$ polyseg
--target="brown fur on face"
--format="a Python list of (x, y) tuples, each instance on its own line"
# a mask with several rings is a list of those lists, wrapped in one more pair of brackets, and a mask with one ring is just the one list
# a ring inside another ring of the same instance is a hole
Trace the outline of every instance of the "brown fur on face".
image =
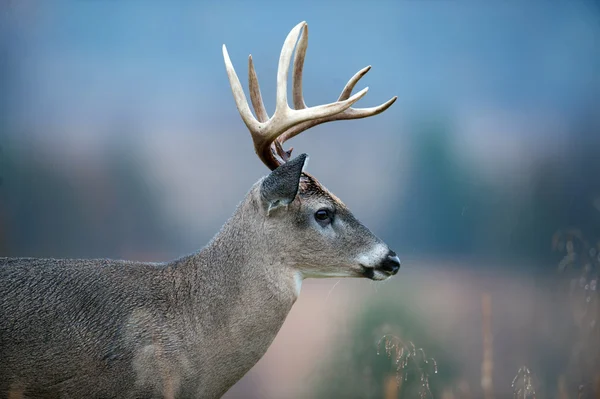
[[(345, 204), (336, 196), (328, 190), (314, 177), (303, 171), (299, 179), (297, 196), (289, 205), (274, 212), (265, 214), (264, 227), (265, 240), (278, 249), (279, 253), (286, 254), (285, 261), (287, 265), (292, 265), (292, 270), (299, 272), (304, 277), (365, 277), (365, 267), (373, 267), (385, 257), (390, 250), (382, 241), (357, 220)], [(331, 223), (322, 225), (315, 218), (315, 213), (323, 208), (331, 212), (333, 216)]]
[(341, 208), (346, 208), (346, 206), (339, 198), (322, 186), (318, 180), (311, 175), (303, 171), (300, 181), (299, 196), (304, 197), (317, 196), (329, 199), (334, 203)]

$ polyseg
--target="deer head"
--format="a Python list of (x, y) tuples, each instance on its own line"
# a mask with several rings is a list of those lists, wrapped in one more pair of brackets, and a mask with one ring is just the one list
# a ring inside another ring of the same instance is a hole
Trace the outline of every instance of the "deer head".
[[(357, 220), (344, 204), (304, 170), (308, 158), (305, 153), (291, 160), (292, 148), (286, 150), (282, 147), (285, 141), (314, 126), (330, 121), (363, 118), (381, 113), (391, 106), (397, 96), (374, 108), (355, 109), (350, 107), (367, 93), (368, 87), (351, 96), (355, 84), (369, 71), (370, 67), (363, 68), (349, 80), (336, 102), (307, 108), (302, 95), (302, 72), (307, 48), (308, 30), (306, 22), (302, 22), (293, 28), (286, 38), (280, 56), (277, 76), (276, 107), (273, 116), (268, 117), (263, 102), (251, 55), (249, 59), (249, 93), (256, 117), (252, 113), (240, 82), (224, 44), (223, 52), (227, 73), (237, 108), (252, 137), (257, 155), (266, 166), (272, 170), (271, 174), (257, 183), (249, 195), (250, 201), (261, 214), (261, 229), (271, 249), (282, 255), (281, 263), (292, 267), (301, 277), (365, 277), (375, 280), (383, 280), (397, 273), (401, 263), (396, 254), (384, 243)], [(298, 42), (293, 67), (293, 99), (295, 110), (289, 107), (287, 99), (287, 78), (293, 51)]]

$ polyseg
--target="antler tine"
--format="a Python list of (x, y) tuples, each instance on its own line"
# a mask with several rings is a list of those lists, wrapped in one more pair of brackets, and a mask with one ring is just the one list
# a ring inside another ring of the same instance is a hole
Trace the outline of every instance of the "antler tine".
[(276, 101), (276, 108), (274, 117), (279, 113), (287, 112), (289, 108), (287, 100), (287, 81), (290, 64), (294, 48), (301, 30), (306, 26), (306, 22), (304, 21), (294, 27), (289, 33), (284, 42), (280, 55), (278, 67), (277, 78)]
[(308, 25), (302, 30), (302, 34), (297, 45), (293, 68), (293, 99), (294, 107), (296, 110), (308, 108), (307, 107), (303, 98), (303, 90), (302, 86), (303, 68), (304, 62), (308, 45)]
[(250, 54), (249, 59), (249, 85), (251, 101), (255, 111), (258, 121), (263, 122), (267, 122), (269, 118), (264, 105), (261, 94), (257, 75), (253, 63), (252, 57)]
[[(276, 148), (277, 152), (282, 159), (287, 160), (291, 156), (292, 148), (286, 151), (282, 146), (284, 142), (304, 131), (319, 124), (337, 120), (358, 119), (376, 115), (388, 109), (396, 100), (397, 95), (386, 102), (376, 107), (355, 109), (349, 107), (345, 111), (335, 114), (310, 120), (291, 127), (276, 139)], [(302, 87), (303, 69), (308, 43), (308, 29), (306, 26), (298, 43), (294, 60), (293, 83), (293, 96), (294, 106), (296, 110), (307, 109), (303, 96)], [(350, 96), (356, 84), (372, 67), (368, 66), (359, 71), (348, 81), (338, 99), (338, 102), (347, 100)]]
[(245, 124), (252, 133), (259, 127), (256, 119), (253, 117), (249, 107), (241, 84), (230, 59), (226, 46), (224, 43), (222, 49), (227, 73), (230, 84), (236, 105), (237, 108)]
[(342, 91), (338, 99), (338, 101), (344, 100), (348, 98), (351, 94), (355, 86), (360, 79), (368, 73), (371, 68), (370, 64), (356, 73), (348, 82)]

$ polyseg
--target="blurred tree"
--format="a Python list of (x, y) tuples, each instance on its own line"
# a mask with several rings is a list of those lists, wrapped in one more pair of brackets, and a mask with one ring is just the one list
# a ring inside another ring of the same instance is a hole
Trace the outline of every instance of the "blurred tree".
[(40, 156), (34, 147), (21, 148), (19, 138), (13, 136), (2, 139), (3, 151), (3, 184), (0, 188), (0, 200), (3, 204), (4, 224), (3, 229), (6, 233), (6, 243), (8, 250), (3, 255), (15, 255), (25, 251), (22, 255), (34, 256), (45, 253), (49, 256), (59, 255), (68, 245), (78, 245), (81, 235), (75, 234), (68, 227), (77, 217), (78, 208), (74, 196), (73, 190), (66, 179), (36, 159)]
[[(11, 129), (11, 123), (10, 116), (12, 113), (12, 103), (15, 99), (14, 83), (18, 69), (16, 65), (16, 44), (13, 31), (10, 23), (2, 23), (0, 26), (0, 133), (0, 191), (5, 181), (6, 169), (7, 168), (5, 143)], [(7, 249), (7, 232), (3, 222), (6, 217), (6, 206), (3, 202), (3, 198), (0, 195), (0, 253), (6, 253)], [(9, 6), (6, 4), (1, 4), (0, 9), (6, 13)]]
[(588, 116), (580, 119), (579, 128), (572, 133), (565, 142), (561, 158), (550, 158), (537, 165), (533, 175), (530, 201), (521, 205), (519, 223), (515, 228), (515, 250), (524, 255), (536, 260), (541, 260), (553, 265), (555, 257), (549, 244), (551, 238), (557, 230), (567, 228), (576, 228), (582, 231), (585, 236), (600, 237), (600, 213), (595, 211), (595, 204), (600, 192), (600, 181), (597, 176), (600, 169), (600, 158), (596, 155), (600, 147), (600, 128), (596, 118)]
[(148, 184), (135, 145), (124, 138), (115, 141), (106, 149), (107, 161), (99, 165), (93, 163), (68, 165), (74, 161), (59, 162), (42, 147), (34, 146), (35, 141), (16, 136), (10, 137), (6, 135), (0, 140), (3, 149), (2, 164), (3, 183), (0, 187), (0, 202), (3, 208), (0, 231), (6, 231), (2, 255), (17, 256), (86, 257), (151, 257), (160, 254), (172, 254), (177, 251), (174, 247), (175, 229), (162, 212), (157, 197), (157, 189)]
[(468, 170), (461, 163), (451, 144), (453, 129), (451, 119), (445, 117), (441, 114), (431, 114), (424, 118), (418, 118), (412, 123), (410, 131), (414, 133), (413, 162), (406, 190), (409, 194), (406, 199), (402, 211), (397, 213), (400, 219), (391, 224), (392, 236), (401, 237), (396, 244), (404, 253), (410, 251), (429, 254), (452, 254), (469, 252), (474, 248), (472, 239), (477, 218), (477, 201), (482, 197), (481, 192), (475, 192), (476, 185)]
[[(157, 251), (161, 253), (175, 255), (177, 246), (176, 242), (180, 237), (177, 227), (166, 216), (161, 209), (162, 200), (160, 187), (152, 184), (154, 180), (145, 172), (144, 163), (140, 156), (137, 144), (131, 138), (144, 136), (130, 133), (129, 123), (114, 127), (119, 139), (110, 141), (111, 146), (109, 150), (110, 155), (107, 174), (112, 182), (113, 194), (110, 202), (115, 205), (103, 221), (106, 231), (112, 230), (115, 226), (119, 226), (120, 233), (117, 239), (112, 238), (112, 245), (116, 248), (121, 247), (121, 251), (132, 252), (152, 253)], [(127, 243), (128, 248), (124, 247), (122, 243)]]

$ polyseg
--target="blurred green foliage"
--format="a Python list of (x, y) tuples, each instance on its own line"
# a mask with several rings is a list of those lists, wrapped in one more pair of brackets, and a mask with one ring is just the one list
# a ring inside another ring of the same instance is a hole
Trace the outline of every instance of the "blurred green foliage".
[[(443, 389), (450, 386), (460, 374), (460, 366), (453, 360), (452, 348), (442, 348), (431, 335), (423, 319), (395, 297), (388, 295), (378, 295), (375, 299), (366, 303), (346, 332), (347, 336), (335, 342), (330, 349), (332, 353), (331, 357), (317, 366), (319, 378), (310, 397), (319, 398), (383, 398), (389, 376), (401, 379), (400, 398), (418, 398), (422, 387), (421, 377), (423, 373), (429, 374), (429, 384), (433, 397), (440, 398)], [(439, 368), (436, 374), (431, 360), (426, 366), (423, 361), (410, 362), (403, 371), (408, 374), (399, 375), (394, 352), (390, 358), (385, 351), (385, 335), (401, 340), (409, 350), (412, 342), (416, 348), (422, 348), (428, 358), (434, 358)]]

